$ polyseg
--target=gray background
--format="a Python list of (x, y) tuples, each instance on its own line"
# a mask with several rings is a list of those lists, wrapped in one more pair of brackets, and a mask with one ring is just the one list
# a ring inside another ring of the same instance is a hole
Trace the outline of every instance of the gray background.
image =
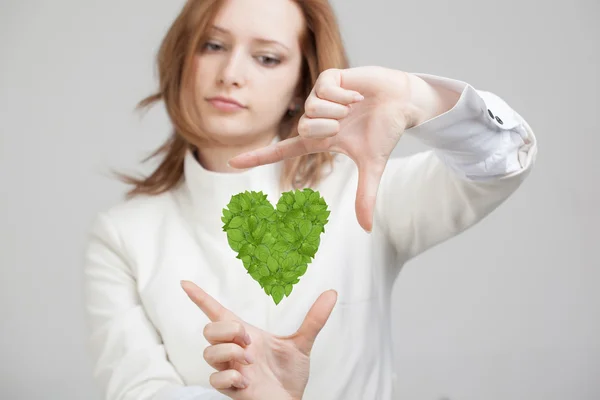
[[(464, 234), (422, 255), (404, 268), (395, 296), (395, 351), (402, 395), (412, 400), (600, 399), (600, 258), (597, 254), (599, 217), (599, 95), (599, 4), (597, 0), (558, 1), (516, 0), (494, 1), (466, 0), (443, 1), (337, 0), (335, 4), (353, 65), (377, 64), (413, 72), (424, 72), (460, 79), (501, 96), (527, 119), (537, 135), (540, 149), (536, 168), (522, 188), (490, 217)], [(81, 280), (82, 252), (87, 228), (94, 214), (120, 200), (124, 187), (107, 176), (108, 166), (130, 170), (169, 133), (167, 119), (160, 105), (142, 119), (132, 111), (136, 102), (155, 88), (153, 58), (161, 38), (184, 1), (0, 0), (0, 24), (0, 306), (0, 399), (98, 399), (85, 349)], [(422, 148), (416, 141), (408, 138), (401, 140), (398, 153), (407, 155)]]

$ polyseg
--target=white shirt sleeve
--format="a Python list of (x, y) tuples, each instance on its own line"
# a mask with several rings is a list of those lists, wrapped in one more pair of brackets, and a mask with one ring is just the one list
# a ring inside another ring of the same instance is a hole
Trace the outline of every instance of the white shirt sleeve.
[(404, 262), (431, 248), (459, 234), (483, 219), (515, 192), (531, 171), (537, 155), (537, 143), (535, 135), (530, 126), (498, 96), (488, 92), (478, 91), (464, 82), (428, 75), (416, 74), (432, 84), (442, 85), (461, 94), (459, 100), (451, 110), (406, 131), (428, 146), (429, 150), (407, 157), (389, 158), (381, 180), (375, 212), (374, 226), (381, 229)]
[(190, 386), (186, 387), (165, 388), (156, 394), (153, 400), (231, 400), (231, 398), (215, 390), (197, 386)]
[(195, 386), (186, 387), (182, 379), (168, 359), (165, 348), (158, 332), (147, 316), (137, 291), (135, 273), (118, 230), (110, 220), (108, 214), (103, 213), (98, 216), (92, 227), (85, 254), (84, 271), (85, 307), (87, 322), (90, 331), (89, 342), (95, 379), (98, 383), (106, 400), (225, 400), (230, 399), (214, 389)]
[(414, 73), (420, 78), (433, 85), (442, 86), (461, 94), (457, 104), (449, 111), (408, 130), (405, 133), (413, 136), (434, 150), (443, 163), (463, 178), (474, 180), (486, 180), (516, 172), (523, 168), (523, 160), (519, 158), (525, 146), (530, 145), (533, 140), (528, 134), (531, 130), (524, 119), (503, 100), (491, 92), (477, 90), (465, 82), (433, 75)]

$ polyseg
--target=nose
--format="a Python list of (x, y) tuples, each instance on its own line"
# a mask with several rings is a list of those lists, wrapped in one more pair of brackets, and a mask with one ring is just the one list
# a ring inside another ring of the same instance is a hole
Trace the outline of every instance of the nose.
[(233, 51), (229, 57), (225, 58), (220, 72), (218, 78), (220, 84), (227, 86), (233, 86), (240, 87), (245, 84), (245, 71), (246, 69), (243, 64), (243, 58), (240, 52), (233, 53)]

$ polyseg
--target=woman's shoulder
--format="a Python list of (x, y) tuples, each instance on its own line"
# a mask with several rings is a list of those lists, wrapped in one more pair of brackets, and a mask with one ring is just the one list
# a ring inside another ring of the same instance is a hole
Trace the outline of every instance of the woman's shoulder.
[(97, 227), (100, 225), (107, 225), (123, 234), (132, 233), (143, 231), (154, 230), (169, 215), (177, 210), (177, 202), (175, 193), (178, 189), (173, 189), (156, 195), (141, 194), (126, 198), (107, 207), (97, 212), (94, 219), (93, 227)]

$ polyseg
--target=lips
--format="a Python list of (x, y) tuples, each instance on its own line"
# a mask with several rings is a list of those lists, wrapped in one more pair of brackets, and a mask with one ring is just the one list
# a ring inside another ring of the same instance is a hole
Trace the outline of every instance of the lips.
[(218, 97), (213, 97), (208, 99), (209, 102), (216, 106), (231, 108), (247, 108), (235, 99), (222, 96), (216, 96)]

